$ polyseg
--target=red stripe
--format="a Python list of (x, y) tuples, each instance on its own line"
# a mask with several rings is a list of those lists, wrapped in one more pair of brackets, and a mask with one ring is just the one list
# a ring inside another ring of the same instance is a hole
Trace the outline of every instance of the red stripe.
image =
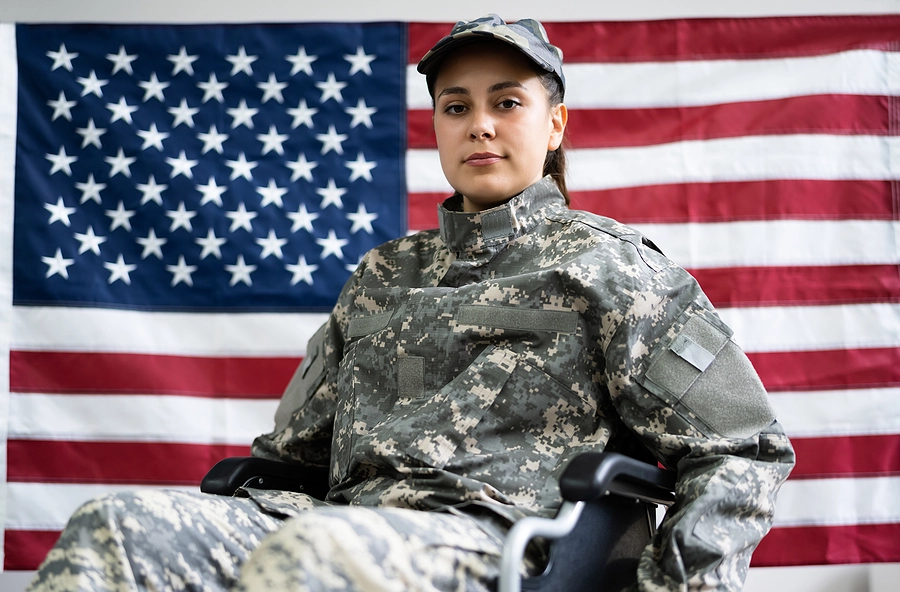
[(594, 212), (627, 224), (646, 223), (670, 223), (794, 219), (867, 219), (890, 220), (895, 218), (890, 181), (856, 180), (831, 181), (798, 179), (732, 182), (668, 184), (589, 191), (571, 191), (571, 208)]
[[(571, 207), (615, 219), (626, 224), (749, 221), (788, 219), (831, 220), (895, 220), (891, 181), (857, 180), (826, 181), (801, 179), (733, 182), (668, 184), (589, 191), (570, 191)], [(412, 231), (437, 228), (437, 206), (450, 193), (409, 193), (408, 198), (409, 226)]]
[(107, 394), (171, 394), (201, 396), (221, 396), (255, 398), (272, 398), (281, 396), (299, 362), (299, 358), (210, 358), (161, 355), (105, 353), (10, 351), (10, 388), (13, 392), (78, 393)]
[(749, 353), (748, 356), (766, 387), (770, 391), (824, 390), (858, 388), (876, 388), (900, 385), (900, 348), (870, 348), (862, 349), (792, 352)]
[(4, 537), (4, 570), (36, 570), (59, 537), (60, 531), (7, 530)]
[(791, 479), (840, 477), (855, 476), (860, 477), (900, 475), (900, 434), (883, 435), (818, 437), (814, 438), (790, 438), (798, 460), (791, 474)]
[(827, 564), (894, 562), (900, 561), (900, 523), (863, 525), (795, 527), (774, 528), (763, 540), (753, 555), (751, 565), (756, 567)]
[(197, 485), (210, 468), (221, 459), (232, 456), (245, 456), (249, 454), (249, 446), (165, 443), (57, 441), (35, 440), (8, 440), (8, 482), (91, 483), (161, 485)]
[[(886, 135), (890, 130), (888, 97), (865, 95), (815, 95), (767, 101), (740, 102), (694, 107), (603, 109), (573, 109), (569, 111), (569, 120), (566, 130), (567, 145), (573, 149), (590, 148), (642, 146), (683, 141), (762, 135), (807, 134), (837, 134)], [(411, 110), (408, 114), (408, 147), (412, 149), (435, 149), (436, 145), (430, 110)]]
[[(655, 61), (679, 59), (740, 59), (763, 57), (812, 55), (855, 48), (884, 46), (897, 40), (897, 32), (900, 28), (900, 15), (864, 15), (860, 16), (828, 16), (753, 18), (681, 19), (650, 21), (544, 23), (550, 40), (563, 50), (565, 63), (611, 61)], [(449, 33), (453, 23), (410, 23), (408, 63), (415, 64), (440, 39)]]
[(737, 307), (791, 305), (814, 305), (881, 302), (900, 302), (900, 275), (896, 266), (888, 265), (849, 265), (843, 266), (789, 267), (752, 267), (696, 269), (688, 271), (696, 278), (706, 294), (716, 307)]

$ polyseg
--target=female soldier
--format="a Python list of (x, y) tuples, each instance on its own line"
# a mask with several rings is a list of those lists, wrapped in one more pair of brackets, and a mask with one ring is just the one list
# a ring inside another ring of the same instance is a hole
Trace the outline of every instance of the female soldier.
[(92, 588), (123, 579), (133, 587), (230, 586), (238, 576), (244, 589), (342, 590), (491, 589), (495, 582), (503, 537), (511, 524), (527, 515), (551, 515), (560, 503), (556, 478), (575, 455), (636, 440), (679, 475), (675, 502), (639, 563), (639, 590), (740, 590), (753, 549), (770, 527), (775, 495), (793, 465), (793, 450), (773, 416), (760, 380), (691, 276), (649, 246), (636, 232), (611, 220), (568, 209), (562, 141), (567, 120), (561, 54), (535, 20), (508, 24), (493, 15), (457, 25), (419, 63), (434, 102), (434, 125), (443, 172), (456, 193), (439, 208), (440, 229), (392, 241), (368, 253), (343, 290), (331, 316), (309, 344), (307, 357), (278, 408), (275, 431), (254, 441), (254, 455), (330, 467), (330, 490), (325, 504), (297, 494), (242, 490), (249, 499), (212, 500), (175, 493), (106, 497), (79, 509), (39, 573), (35, 590), (67, 582)]

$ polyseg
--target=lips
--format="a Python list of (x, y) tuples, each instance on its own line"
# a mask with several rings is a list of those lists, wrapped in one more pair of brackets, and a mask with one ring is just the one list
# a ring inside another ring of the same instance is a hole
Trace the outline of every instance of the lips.
[(464, 162), (469, 165), (476, 166), (486, 166), (501, 161), (502, 157), (496, 154), (488, 152), (480, 152), (478, 153), (474, 153), (467, 157)]

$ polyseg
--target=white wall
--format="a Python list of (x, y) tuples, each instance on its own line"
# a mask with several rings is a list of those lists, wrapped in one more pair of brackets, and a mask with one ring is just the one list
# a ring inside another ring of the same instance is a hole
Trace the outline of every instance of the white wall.
[[(486, 12), (496, 12), (508, 19), (530, 17), (546, 20), (629, 20), (692, 17), (852, 14), (877, 14), (900, 13), (900, 0), (757, 0), (750, 2), (711, 0), (633, 0), (628, 2), (605, 0), (548, 1), (526, 0), (459, 0), (453, 3), (437, 3), (409, 0), (374, 2), (370, 0), (344, 0), (340, 2), (255, 0), (157, 0), (153, 2), (130, 2), (125, 0), (0, 0), (0, 22), (209, 22), (346, 21), (389, 20), (450, 22), (479, 16)], [(900, 588), (900, 564), (787, 568), (752, 569), (744, 592), (892, 592)], [(28, 576), (24, 573), (0, 574), (0, 590), (16, 591), (24, 589)]]

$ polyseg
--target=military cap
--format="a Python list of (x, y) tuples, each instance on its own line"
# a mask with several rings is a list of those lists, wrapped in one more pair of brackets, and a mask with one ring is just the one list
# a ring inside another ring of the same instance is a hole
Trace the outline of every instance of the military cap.
[(427, 75), (429, 82), (429, 91), (433, 88), (433, 78), (442, 59), (447, 53), (463, 44), (482, 39), (495, 39), (506, 43), (516, 48), (544, 70), (556, 74), (565, 90), (565, 79), (562, 68), (562, 50), (550, 43), (546, 32), (541, 23), (533, 19), (522, 19), (512, 23), (507, 23), (494, 13), (474, 20), (457, 22), (450, 34), (442, 39), (423, 56), (417, 67), (418, 72)]

